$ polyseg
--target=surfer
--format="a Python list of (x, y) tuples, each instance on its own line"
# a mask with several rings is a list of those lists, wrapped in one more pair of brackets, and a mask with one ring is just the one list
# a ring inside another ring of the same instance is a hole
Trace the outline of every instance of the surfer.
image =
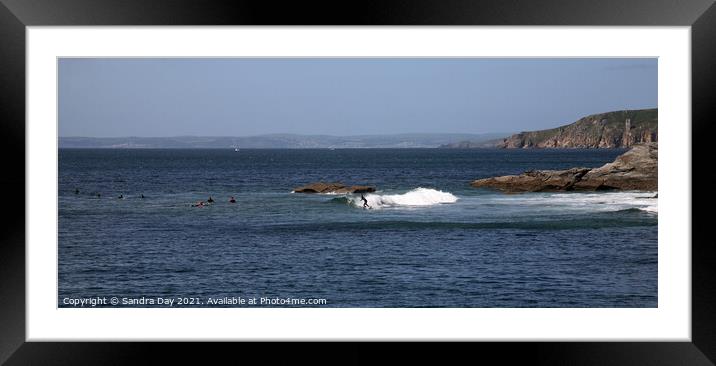
[(368, 205), (368, 201), (367, 200), (361, 192), (361, 199), (364, 203), (363, 204), (363, 208), (370, 208), (368, 209), (372, 208)]
[(232, 203), (236, 203), (236, 201), (234, 197), (232, 196), (231, 195), (229, 202)]
[(212, 197), (210, 196), (207, 201), (209, 203), (213, 203), (214, 201)]

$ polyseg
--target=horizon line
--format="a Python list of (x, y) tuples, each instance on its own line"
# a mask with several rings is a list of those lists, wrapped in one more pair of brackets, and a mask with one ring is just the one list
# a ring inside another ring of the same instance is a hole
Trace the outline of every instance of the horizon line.
[(254, 135), (182, 135), (160, 136), (138, 136), (134, 135), (112, 136), (58, 136), (58, 138), (178, 138), (185, 137), (218, 138), (245, 138), (271, 136), (283, 135), (302, 136), (314, 136), (337, 137), (361, 137), (384, 136), (417, 135), (474, 135), (507, 134), (513, 134), (517, 132), (484, 132), (480, 133), (466, 132), (442, 132), (438, 133), (422, 132), (408, 132), (404, 133), (369, 134), (351, 135), (314, 134), (286, 133), (270, 133)]

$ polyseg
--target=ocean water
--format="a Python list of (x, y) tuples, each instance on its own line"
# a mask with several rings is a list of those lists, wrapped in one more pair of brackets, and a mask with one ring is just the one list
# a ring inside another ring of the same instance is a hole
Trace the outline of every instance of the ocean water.
[[(115, 297), (121, 306), (168, 306), (163, 299), (173, 299), (173, 307), (231, 306), (390, 307), (657, 307), (657, 201), (650, 192), (554, 193), (507, 194), (469, 187), (470, 180), (492, 176), (519, 173), (531, 169), (561, 169), (579, 166), (596, 167), (611, 161), (625, 150), (354, 149), (272, 150), (61, 149), (59, 155), (58, 307), (77, 307), (78, 299)], [(293, 193), (291, 189), (318, 180), (377, 186), (378, 192), (365, 195), (372, 209), (363, 209), (360, 195), (314, 195)], [(205, 207), (192, 207), (193, 203), (211, 197), (217, 202)]]

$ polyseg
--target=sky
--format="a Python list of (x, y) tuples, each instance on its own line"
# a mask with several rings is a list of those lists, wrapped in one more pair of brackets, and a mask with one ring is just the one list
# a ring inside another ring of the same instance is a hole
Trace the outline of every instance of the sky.
[(657, 58), (532, 59), (440, 58), (331, 58), (315, 59), (273, 58), (195, 59), (59, 58), (59, 135), (92, 137), (241, 136), (281, 133), (333, 135), (361, 135), (415, 133), (509, 133), (550, 128), (570, 123), (586, 115), (617, 110), (651, 108), (657, 107)]

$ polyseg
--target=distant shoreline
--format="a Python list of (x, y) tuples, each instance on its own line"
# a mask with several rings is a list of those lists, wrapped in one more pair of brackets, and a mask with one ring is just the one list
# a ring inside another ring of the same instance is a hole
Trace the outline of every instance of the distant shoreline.
[[(242, 148), (237, 152), (255, 150), (326, 150), (330, 151), (345, 150), (408, 150), (412, 149), (450, 151), (494, 150), (527, 151), (565, 151), (588, 150), (629, 150), (625, 147), (550, 147), (524, 148), (517, 149), (513, 148), (507, 149), (499, 147), (454, 148), (434, 147), (343, 147), (337, 148), (315, 147), (298, 148), (290, 147), (261, 147), (259, 148)], [(58, 149), (63, 150), (218, 150), (234, 151), (233, 148), (205, 147), (64, 147), (60, 146)]]
[(333, 136), (323, 135), (276, 134), (238, 137), (234, 136), (217, 137), (213, 136), (140, 137), (60, 137), (58, 141), (59, 147), (74, 148), (214, 148), (218, 149), (271, 148), (387, 148), (435, 148), (453, 141), (466, 139), (481, 141), (487, 141), (505, 137), (508, 133), (469, 134), (453, 133), (419, 134)]

